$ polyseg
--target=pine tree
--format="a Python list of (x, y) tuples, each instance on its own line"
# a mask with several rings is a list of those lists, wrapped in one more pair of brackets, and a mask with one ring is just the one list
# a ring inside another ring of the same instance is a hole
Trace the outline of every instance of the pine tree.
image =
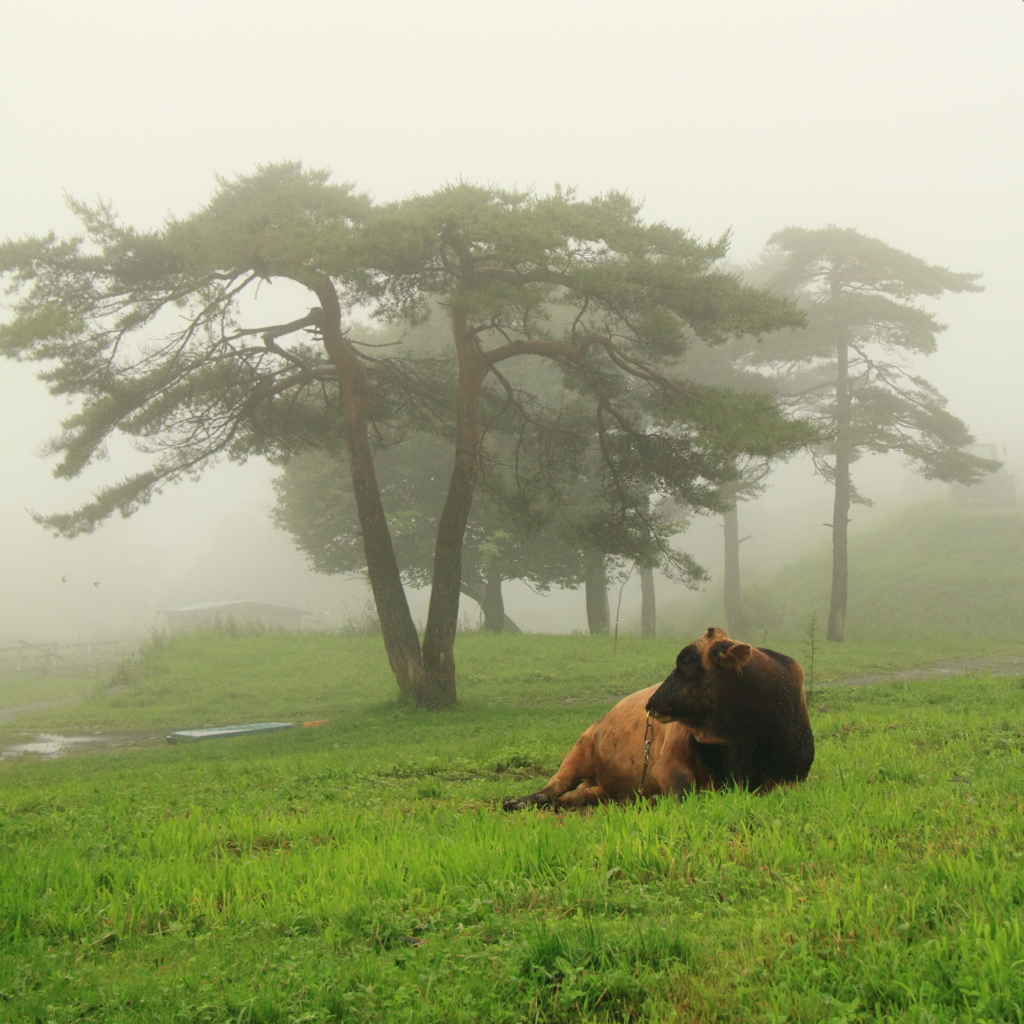
[(851, 504), (870, 502), (853, 485), (851, 468), (864, 453), (898, 451), (926, 478), (971, 484), (999, 465), (972, 455), (964, 449), (975, 440), (964, 423), (947, 411), (945, 398), (926, 380), (912, 372), (911, 359), (936, 351), (936, 335), (946, 328), (930, 312), (915, 303), (920, 297), (936, 297), (946, 292), (980, 292), (979, 274), (955, 272), (926, 262), (852, 230), (831, 226), (816, 230), (789, 227), (772, 235), (766, 257), (767, 283), (800, 302), (808, 317), (807, 329), (781, 332), (748, 351), (747, 365), (767, 368), (790, 408), (817, 423), (827, 441), (812, 448), (815, 468), (834, 487), (832, 587), (827, 639), (845, 640), (848, 580), (848, 527)]

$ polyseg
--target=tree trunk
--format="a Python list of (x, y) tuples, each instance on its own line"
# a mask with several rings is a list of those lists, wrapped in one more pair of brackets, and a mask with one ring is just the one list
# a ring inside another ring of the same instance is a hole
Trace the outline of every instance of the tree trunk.
[(730, 636), (743, 639), (749, 633), (743, 607), (740, 576), (740, 544), (737, 508), (735, 502), (730, 509), (723, 514), (724, 540), (724, 606), (727, 630)]
[(419, 637), (409, 609), (381, 499), (369, 438), (367, 413), (369, 394), (369, 384), (362, 362), (342, 333), (340, 304), (335, 289), (329, 281), (320, 281), (313, 286), (323, 310), (323, 334), (325, 350), (338, 372), (342, 411), (346, 427), (345, 440), (354, 496), (362, 534), (368, 574), (390, 666), (395, 675), (402, 699), (419, 705), (422, 699), (425, 676)]
[[(483, 628), (487, 628), (485, 604), (486, 600), (486, 589), (483, 581), (478, 578), (469, 582), (463, 580), (461, 586), (461, 593), (475, 601), (480, 607), (485, 616), (485, 624)], [(503, 611), (502, 627), (501, 631), (510, 634), (521, 634), (523, 630)]]
[(429, 607), (423, 642), (423, 664), (426, 676), (422, 699), (419, 706), (430, 709), (453, 707), (456, 703), (454, 644), (457, 630), (459, 601), (462, 578), (462, 548), (477, 477), (480, 441), (479, 420), (479, 401), (480, 389), (487, 367), (478, 350), (468, 322), (465, 306), (457, 298), (449, 308), (459, 369), (455, 454), (454, 465), (446, 500), (438, 524)]
[(505, 619), (502, 589), (502, 579), (499, 573), (493, 571), (487, 578), (482, 606), (484, 617), (483, 629), (488, 631), (498, 633), (503, 632)]
[(839, 338), (837, 349), (836, 422), (836, 458), (834, 474), (833, 547), (832, 584), (827, 639), (836, 642), (844, 642), (848, 591), (848, 531), (850, 502), (850, 476), (851, 452), (850, 448), (851, 404), (848, 375), (848, 349), (845, 335)]
[(610, 612), (604, 556), (595, 552), (584, 552), (586, 610), (590, 634), (607, 634), (610, 629)]
[(848, 531), (850, 500), (850, 475), (848, 459), (837, 454), (835, 473), (835, 492), (833, 516), (833, 548), (831, 596), (827, 635), (827, 640), (844, 643), (848, 593)]
[(647, 567), (640, 569), (641, 595), (641, 637), (651, 639), (656, 638), (656, 599), (654, 575), (654, 568)]

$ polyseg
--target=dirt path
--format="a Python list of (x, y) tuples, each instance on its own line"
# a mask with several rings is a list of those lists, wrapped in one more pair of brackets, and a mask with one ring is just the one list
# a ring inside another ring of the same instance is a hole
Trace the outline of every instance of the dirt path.
[(860, 686), (891, 681), (918, 680), (931, 679), (983, 673), (999, 676), (1006, 676), (1024, 674), (1024, 656), (1003, 656), (996, 658), (973, 658), (955, 659), (938, 663), (925, 669), (913, 669), (877, 674), (862, 675), (826, 681), (815, 684), (823, 687), (832, 686)]

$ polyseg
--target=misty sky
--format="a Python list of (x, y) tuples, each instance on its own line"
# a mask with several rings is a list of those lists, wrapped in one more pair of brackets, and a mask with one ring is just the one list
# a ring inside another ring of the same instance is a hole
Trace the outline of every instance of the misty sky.
[[(981, 439), (1005, 446), (1009, 468), (1024, 478), (1024, 350), (1021, 326), (1024, 130), (1024, 4), (1019, 0), (775, 0), (699, 0), (490, 4), (437, 0), (433, 3), (180, 3), (154, 6), (97, 0), (87, 5), (4, 4), (0, 43), (0, 112), (3, 147), (0, 236), (75, 230), (61, 195), (109, 199), (125, 220), (145, 229), (206, 202), (215, 176), (250, 172), (256, 164), (291, 159), (330, 169), (383, 202), (461, 179), (504, 186), (576, 185), (583, 195), (619, 188), (645, 200), (645, 214), (709, 237), (731, 228), (735, 261), (754, 259), (771, 233), (785, 225), (852, 227), (937, 264), (983, 274), (984, 294), (945, 297), (934, 306), (949, 328), (939, 339), (939, 353), (918, 365)], [(53, 481), (37, 452), (66, 412), (22, 366), (1, 362), (0, 641), (63, 639), (70, 621), (81, 636), (133, 618), (143, 630), (161, 602), (247, 597), (297, 605), (340, 604), (336, 582), (302, 576), (286, 537), (267, 537), (270, 471), (258, 464), (218, 469), (199, 485), (180, 484), (135, 518), (74, 542), (50, 540), (24, 511), (66, 509), (124, 470), (118, 455), (71, 484)], [(203, 583), (195, 566), (226, 558), (233, 544), (249, 575)], [(813, 493), (828, 515), (828, 491), (817, 481)]]

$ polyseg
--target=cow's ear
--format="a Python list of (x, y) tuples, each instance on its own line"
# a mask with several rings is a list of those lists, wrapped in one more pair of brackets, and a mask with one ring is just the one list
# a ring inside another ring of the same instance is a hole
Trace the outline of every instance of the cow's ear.
[(751, 645), (744, 643), (733, 643), (719, 653), (719, 661), (722, 667), (730, 668), (737, 672), (748, 661), (751, 655), (752, 649)]

